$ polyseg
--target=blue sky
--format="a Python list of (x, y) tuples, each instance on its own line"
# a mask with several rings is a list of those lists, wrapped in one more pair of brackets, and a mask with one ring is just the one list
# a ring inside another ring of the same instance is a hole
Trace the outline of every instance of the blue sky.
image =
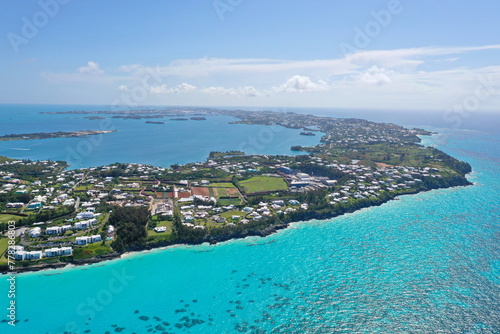
[(446, 110), (497, 110), (500, 100), (500, 20), (496, 17), (500, 10), (500, 1), (429, 0), (347, 1), (321, 0), (310, 1), (286, 0), (220, 0), (146, 1), (46, 0), (34, 1), (0, 0), (3, 10), (0, 14), (0, 103), (125, 104), (305, 107)]

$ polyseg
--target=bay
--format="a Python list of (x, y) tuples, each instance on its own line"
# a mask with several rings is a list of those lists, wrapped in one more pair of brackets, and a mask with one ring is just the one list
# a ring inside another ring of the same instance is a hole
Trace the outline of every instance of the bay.
[(0, 155), (18, 159), (47, 160), (47, 159), (69, 161), (71, 168), (92, 167), (101, 166), (117, 162), (150, 164), (157, 166), (168, 167), (173, 164), (183, 164), (191, 162), (205, 161), (211, 151), (241, 150), (248, 154), (283, 154), (290, 155), (303, 153), (289, 150), (294, 145), (313, 146), (318, 144), (321, 136), (300, 136), (301, 130), (274, 126), (235, 124), (228, 124), (238, 119), (227, 116), (207, 116), (205, 121), (174, 121), (172, 117), (153, 119), (153, 121), (162, 121), (166, 124), (147, 124), (145, 119), (131, 119), (109, 118), (113, 115), (99, 115), (107, 119), (90, 120), (83, 117), (97, 115), (73, 114), (44, 114), (40, 112), (56, 112), (86, 110), (90, 111), (109, 110), (109, 106), (49, 105), (0, 105), (0, 135), (46, 132), (90, 130), (116, 130), (117, 132), (83, 138), (57, 138), (37, 140), (0, 141)]

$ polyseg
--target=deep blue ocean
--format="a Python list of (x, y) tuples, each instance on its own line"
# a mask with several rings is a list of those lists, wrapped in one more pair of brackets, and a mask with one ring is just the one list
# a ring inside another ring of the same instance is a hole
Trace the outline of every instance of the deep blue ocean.
[[(448, 153), (471, 164), (474, 171), (468, 176), (474, 186), (431, 191), (415, 195), (402, 196), (400, 200), (328, 220), (296, 223), (289, 228), (266, 238), (248, 238), (215, 245), (181, 246), (133, 254), (120, 259), (89, 266), (22, 274), (17, 275), (18, 322), (15, 328), (0, 322), (1, 333), (306, 333), (500, 333), (500, 134), (497, 114), (475, 114), (458, 122), (451, 123), (438, 114), (389, 113), (374, 111), (356, 111), (314, 110), (309, 113), (345, 117), (358, 117), (410, 126), (419, 126), (439, 133), (423, 139), (425, 145), (434, 145)], [(193, 153), (191, 160), (204, 160), (204, 154), (197, 148), (216, 143), (204, 135), (203, 127), (196, 131), (185, 133), (184, 141), (169, 134), (151, 134), (162, 125), (143, 125), (144, 120), (118, 120), (116, 133), (110, 134), (98, 149), (113, 153), (108, 157), (90, 154), (83, 166), (118, 160), (165, 164), (173, 163), (168, 150), (161, 145), (147, 146), (165, 153), (165, 159), (150, 157), (152, 151), (136, 153), (137, 147), (116, 150), (105, 147), (114, 135), (128, 133), (120, 140), (130, 140), (146, 129), (148, 138), (164, 136)], [(35, 115), (34, 110), (46, 110), (48, 106), (30, 106), (31, 112), (9, 115), (2, 106), (0, 133), (41, 131), (41, 123), (49, 131), (66, 130), (92, 129), (93, 122), (76, 115), (50, 116), (53, 121), (42, 121), (50, 115)], [(40, 158), (31, 148), (46, 145), (41, 154), (55, 154), (76, 139), (58, 139), (60, 146), (44, 143), (55, 140), (16, 142), (16, 146), (0, 145), (0, 155)], [(244, 136), (258, 136), (258, 132), (228, 132), (231, 127), (244, 128), (252, 126), (226, 125), (226, 120), (216, 118), (203, 124), (218, 123), (225, 131), (210, 130), (226, 139), (219, 150), (230, 148)], [(283, 129), (274, 136), (277, 142), (319, 139), (305, 137)], [(5, 276), (0, 276), (0, 301), (6, 314), (8, 285)], [(291, 143), (287, 142), (282, 148), (267, 145), (268, 153), (285, 153)], [(179, 162), (190, 153), (177, 152)], [(29, 152), (11, 148), (30, 148)], [(146, 161), (135, 160), (147, 157)]]

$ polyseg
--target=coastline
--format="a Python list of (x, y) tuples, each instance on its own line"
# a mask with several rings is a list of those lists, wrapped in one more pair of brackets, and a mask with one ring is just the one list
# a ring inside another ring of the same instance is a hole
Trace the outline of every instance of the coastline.
[[(110, 248), (112, 252), (83, 259), (75, 259), (71, 256), (60, 259), (58, 263), (44, 263), (20, 267), (16, 268), (16, 273), (33, 272), (52, 269), (59, 269), (69, 266), (82, 266), (130, 256), (138, 252), (164, 248), (168, 247), (196, 245), (207, 243), (211, 245), (227, 241), (257, 236), (264, 237), (271, 235), (289, 227), (293, 223), (332, 219), (348, 213), (353, 213), (361, 209), (381, 205), (395, 199), (400, 196), (420, 193), (435, 189), (444, 189), (459, 186), (467, 186), (473, 184), (465, 177), (471, 169), (467, 163), (459, 161), (445, 153), (434, 149), (433, 154), (443, 154), (437, 157), (429, 156), (436, 161), (432, 161), (450, 172), (442, 177), (441, 173), (438, 178), (432, 178), (428, 175), (432, 182), (427, 182), (417, 179), (421, 184), (412, 181), (415, 186), (402, 189), (391, 188), (382, 190), (379, 195), (374, 198), (361, 196), (361, 200), (354, 200), (348, 204), (332, 207), (333, 202), (314, 205), (321, 202), (314, 197), (301, 199), (305, 203), (313, 207), (289, 216), (282, 215), (276, 219), (267, 219), (263, 225), (249, 225), (245, 228), (224, 230), (216, 234), (209, 233), (204, 235), (189, 233), (178, 234), (169, 240), (161, 240), (137, 245), (131, 244), (127, 247), (115, 248)], [(333, 137), (339, 135), (331, 128), (325, 128), (327, 122), (332, 122), (330, 126), (338, 126), (340, 130), (358, 128), (359, 122), (382, 127), (384, 131), (394, 131), (393, 135), (400, 137), (390, 139), (399, 145), (403, 145), (410, 150), (408, 156), (415, 155), (415, 151), (422, 145), (422, 137), (427, 136), (431, 137), (434, 133), (421, 129), (408, 130), (400, 126), (395, 126), (385, 123), (376, 123), (363, 120), (344, 120), (340, 121), (331, 117), (322, 117), (311, 115), (286, 114), (285, 118), (274, 113), (263, 112), (242, 115), (239, 111), (218, 112), (223, 115), (231, 115), (241, 120), (237, 123), (246, 124), (260, 124), (267, 125), (278, 124), (283, 127), (300, 128), (305, 129), (313, 123), (323, 121), (321, 127), (323, 134), (320, 144), (310, 147), (301, 147), (300, 150), (304, 152), (304, 156), (314, 157), (316, 153), (326, 160), (314, 167), (311, 163), (298, 166), (303, 162), (280, 160), (280, 164), (298, 163), (292, 167), (305, 172), (322, 175), (327, 175), (326, 178), (341, 179), (345, 177), (344, 183), (351, 179), (347, 172), (332, 175), (326, 172), (324, 167), (318, 167), (325, 165), (327, 160), (338, 163), (337, 159), (346, 164), (356, 165), (361, 161), (355, 148), (368, 146), (366, 161), (368, 168), (373, 168), (374, 161), (385, 161), (391, 164), (383, 164), (383, 168), (404, 165), (406, 153), (391, 149), (396, 144), (383, 144), (386, 149), (401, 154), (397, 160), (390, 157), (383, 159), (368, 155), (374, 151), (380, 150), (377, 145), (381, 145), (378, 139), (374, 139), (373, 149), (367, 144), (356, 142), (352, 143), (350, 138), (338, 146), (346, 150), (351, 149), (351, 153), (343, 151), (344, 156), (338, 156), (338, 152), (328, 152), (326, 144), (334, 145), (339, 138)], [(262, 195), (258, 192), (243, 191), (237, 178), (234, 184), (241, 196)], [(0, 270), (2, 274), (8, 273), (7, 266), (1, 266)], [(174, 169), (184, 167), (189, 168), (190, 164), (174, 167)], [(230, 159), (224, 160), (225, 154), (220, 160), (226, 164)], [(234, 160), (243, 159), (235, 155)], [(312, 188), (311, 193), (320, 188)], [(442, 159), (448, 159), (441, 165)], [(290, 178), (288, 186), (293, 183)], [(280, 119), (282, 123), (275, 123)], [(344, 170), (341, 163), (340, 168)]]
[[(182, 242), (166, 243), (157, 247), (149, 246), (128, 250), (122, 253), (112, 253), (93, 258), (56, 263), (44, 264), (18, 268), (14, 274), (22, 274), (62, 269), (67, 268), (78, 268), (93, 264), (115, 260), (125, 259), (141, 253), (147, 254), (155, 250), (159, 251), (177, 247), (188, 246), (199, 246), (205, 244), (212, 246), (225, 242), (229, 242), (235, 240), (242, 240), (251, 237), (259, 237), (264, 238), (278, 233), (291, 227), (295, 224), (302, 223), (306, 224), (311, 221), (316, 220), (325, 221), (373, 207), (377, 207), (394, 200), (398, 200), (400, 196), (413, 195), (429, 192), (435, 190), (451, 189), (476, 185), (476, 183), (468, 180), (468, 184), (448, 187), (443, 187), (420, 191), (414, 191), (404, 194), (395, 196), (387, 200), (380, 201), (380, 203), (370, 205), (355, 209), (350, 209), (345, 212), (331, 214), (324, 217), (312, 217), (308, 219), (287, 222), (269, 226), (265, 229), (256, 231), (245, 231), (248, 233), (239, 233), (231, 235), (224, 235), (217, 238), (212, 237), (207, 240), (204, 239), (198, 242)], [(1, 271), (0, 276), (14, 273)]]
[(117, 132), (117, 130), (81, 130), (79, 131), (65, 132), (61, 131), (57, 132), (39, 133), (13, 134), (0, 136), (0, 141), (7, 141), (30, 140), (52, 139), (55, 138), (71, 138), (69, 137), (78, 138), (82, 138), (90, 136), (100, 135), (110, 133)]

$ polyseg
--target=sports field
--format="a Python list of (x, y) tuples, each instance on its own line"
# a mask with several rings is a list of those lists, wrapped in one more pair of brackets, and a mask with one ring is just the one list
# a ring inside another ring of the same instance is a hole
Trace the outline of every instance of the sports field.
[(288, 188), (286, 183), (281, 177), (261, 176), (256, 176), (246, 180), (240, 181), (240, 184), (243, 188), (246, 193), (270, 192), (275, 191), (281, 190), (285, 190)]

